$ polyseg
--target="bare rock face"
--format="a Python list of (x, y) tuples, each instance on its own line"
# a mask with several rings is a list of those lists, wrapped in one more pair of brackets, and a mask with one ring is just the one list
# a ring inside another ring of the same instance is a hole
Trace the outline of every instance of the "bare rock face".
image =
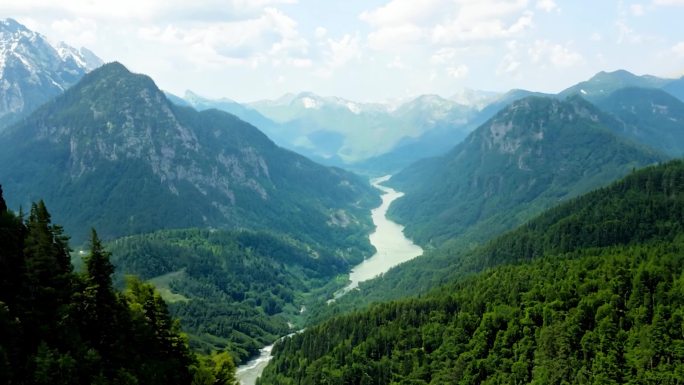
[(301, 156), (278, 147), (256, 128), (228, 113), (216, 110), (198, 112), (190, 107), (180, 107), (171, 103), (149, 77), (131, 73), (120, 63), (109, 63), (85, 75), (79, 83), (0, 135), (0, 146), (11, 150), (0, 154), (0, 178), (12, 195), (26, 200), (10, 203), (16, 208), (36, 199), (45, 199), (70, 233), (78, 235), (85, 228), (95, 225), (103, 236), (112, 237), (167, 228), (208, 227), (248, 227), (285, 232), (302, 237), (314, 236), (314, 242), (328, 242), (334, 232), (341, 242), (350, 236), (365, 232), (370, 224), (367, 217), (369, 208), (376, 204), (377, 194), (364, 180), (338, 169), (323, 167)]
[(79, 50), (62, 43), (52, 44), (42, 35), (29, 29), (12, 19), (0, 20), (0, 127), (8, 125), (31, 112), (39, 106), (74, 84), (86, 73), (103, 64), (101, 60), (90, 51), (84, 48)]

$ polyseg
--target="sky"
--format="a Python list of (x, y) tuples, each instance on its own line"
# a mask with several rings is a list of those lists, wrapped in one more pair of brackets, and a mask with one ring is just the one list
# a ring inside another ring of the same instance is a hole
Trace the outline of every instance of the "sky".
[(593, 0), (319, 0), (1, 0), (0, 17), (10, 17), (45, 35), (77, 47), (87, 47), (107, 62), (119, 61), (135, 72), (151, 75), (160, 88), (182, 96), (186, 89), (211, 98), (228, 98), (242, 102), (276, 98), (286, 93), (306, 91), (360, 101), (384, 101), (426, 94), (437, 94), (448, 97), (466, 88), (503, 92), (515, 88), (555, 93), (600, 71), (625, 69), (635, 73), (675, 78), (684, 75), (684, 0), (643, 0), (625, 1)]

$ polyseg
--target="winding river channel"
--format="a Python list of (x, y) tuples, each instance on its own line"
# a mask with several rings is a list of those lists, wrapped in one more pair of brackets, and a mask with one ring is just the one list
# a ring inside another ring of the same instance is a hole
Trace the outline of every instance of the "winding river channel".
[[(334, 295), (336, 299), (358, 287), (359, 283), (374, 278), (388, 270), (392, 267), (421, 255), (423, 250), (403, 235), (403, 226), (389, 220), (386, 216), (388, 208), (393, 201), (401, 197), (403, 193), (381, 185), (392, 177), (388, 176), (372, 179), (371, 184), (383, 192), (381, 205), (371, 211), (372, 220), (377, 229), (369, 236), (370, 242), (376, 249), (376, 253), (352, 269), (350, 276), (350, 283)], [(271, 358), (272, 344), (262, 349), (258, 357), (238, 367), (236, 375), (241, 385), (254, 385), (257, 379), (261, 374)]]

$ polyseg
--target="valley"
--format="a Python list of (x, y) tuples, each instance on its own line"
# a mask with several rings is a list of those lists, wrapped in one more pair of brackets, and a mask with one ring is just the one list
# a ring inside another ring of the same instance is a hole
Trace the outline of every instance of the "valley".
[[(0, 6), (19, 19), (0, 19), (0, 385), (315, 385), (684, 384), (684, 54), (684, 45), (673, 27), (684, 16), (681, 1), (652, 1), (650, 5), (601, 3), (591, 15), (571, 1), (499, 2), (377, 0), (368, 2), (231, 1), (225, 4), (160, 2), (111, 17), (100, 3), (65, 7), (57, 19), (52, 8), (6, 0)], [(580, 37), (572, 9), (592, 28)], [(102, 59), (81, 44), (96, 46)]]
[[(356, 289), (361, 282), (377, 277), (397, 265), (414, 258), (422, 253), (422, 249), (403, 235), (403, 227), (388, 219), (386, 215), (390, 204), (404, 194), (393, 189), (383, 186), (382, 183), (386, 182), (392, 177), (390, 175), (370, 180), (372, 185), (383, 192), (382, 203), (379, 207), (372, 209), (371, 214), (375, 229), (369, 236), (370, 243), (376, 249), (375, 254), (352, 268), (349, 274), (350, 283), (335, 293), (333, 299), (326, 302), (329, 303), (340, 298), (352, 290)], [(269, 345), (261, 349), (258, 356), (237, 368), (236, 376), (242, 385), (254, 385), (257, 379), (270, 361), (273, 345)]]
[(402, 226), (387, 218), (387, 211), (392, 203), (404, 195), (404, 194), (382, 184), (392, 178), (388, 176), (372, 179), (370, 184), (383, 192), (381, 205), (371, 211), (371, 215), (375, 229), (369, 236), (370, 243), (375, 247), (376, 251), (374, 255), (352, 268), (349, 277), (351, 282), (340, 291), (335, 294), (335, 298), (339, 298), (350, 291), (358, 287), (361, 282), (377, 277), (397, 265), (410, 260), (422, 254), (423, 250), (404, 235)]

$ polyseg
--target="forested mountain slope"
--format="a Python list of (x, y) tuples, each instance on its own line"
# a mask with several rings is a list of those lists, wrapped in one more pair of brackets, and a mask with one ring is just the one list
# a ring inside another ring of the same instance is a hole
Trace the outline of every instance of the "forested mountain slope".
[(69, 260), (68, 237), (59, 226), (52, 223), (51, 216), (43, 202), (32, 204), (27, 219), (20, 217), (8, 210), (0, 187), (0, 384), (64, 385), (71, 384), (184, 384), (209, 385), (233, 383), (235, 367), (230, 356), (224, 352), (201, 358), (189, 350), (185, 336), (179, 330), (178, 325), (169, 315), (166, 304), (151, 286), (133, 278), (129, 279), (126, 290), (122, 292), (114, 290), (112, 280), (113, 266), (96, 233), (92, 231), (89, 254), (85, 257), (83, 272), (75, 272)]
[(596, 103), (599, 108), (614, 115), (622, 124), (614, 128), (615, 132), (636, 142), (650, 146), (674, 157), (684, 156), (684, 102), (662, 90), (641, 88), (624, 88), (614, 92)]
[(530, 97), (513, 103), (477, 129), (463, 142), (444, 156), (425, 160), (412, 165), (392, 178), (389, 184), (406, 193), (390, 207), (389, 215), (406, 225), (406, 234), (423, 246), (440, 246), (444, 241), (460, 236), (479, 242), (517, 225), (546, 208), (623, 176), (632, 169), (654, 163), (665, 158), (654, 151), (627, 141), (613, 134), (609, 127), (620, 123), (577, 96), (561, 102), (553, 98)]
[(77, 241), (81, 241), (89, 226), (97, 227), (105, 239), (168, 228), (206, 227), (229, 228), (234, 227), (263, 228), (288, 233), (306, 242), (323, 243), (342, 250), (339, 257), (358, 262), (369, 248), (365, 235), (370, 225), (368, 209), (378, 202), (377, 193), (365, 180), (342, 170), (320, 166), (301, 156), (278, 147), (257, 129), (229, 114), (215, 110), (199, 112), (172, 104), (148, 77), (131, 73), (119, 63), (110, 63), (88, 74), (76, 85), (17, 125), (7, 129), (0, 138), (0, 175), (8, 194), (10, 207), (17, 208), (39, 198), (45, 199)]
[(336, 283), (335, 277), (348, 271), (348, 265), (338, 257), (334, 248), (316, 248), (285, 236), (266, 232), (189, 229), (159, 231), (155, 233), (125, 237), (109, 243), (108, 247), (112, 252), (112, 260), (118, 271), (136, 275), (154, 284), (168, 302), (171, 313), (180, 319), (182, 328), (190, 337), (190, 345), (203, 351), (228, 350), (241, 362), (254, 355), (264, 346), (291, 332), (295, 326), (287, 324), (299, 318), (301, 309), (311, 301), (327, 299), (343, 282)]
[(636, 172), (610, 186), (585, 195), (546, 212), (532, 221), (476, 250), (462, 261), (473, 269), (500, 265), (465, 279), (452, 271), (452, 281), (421, 297), (376, 305), (367, 310), (332, 319), (285, 340), (274, 348), (275, 356), (259, 384), (366, 383), (370, 384), (519, 383), (640, 383), (679, 384), (684, 377), (684, 336), (681, 328), (684, 316), (684, 162), (677, 161)]

